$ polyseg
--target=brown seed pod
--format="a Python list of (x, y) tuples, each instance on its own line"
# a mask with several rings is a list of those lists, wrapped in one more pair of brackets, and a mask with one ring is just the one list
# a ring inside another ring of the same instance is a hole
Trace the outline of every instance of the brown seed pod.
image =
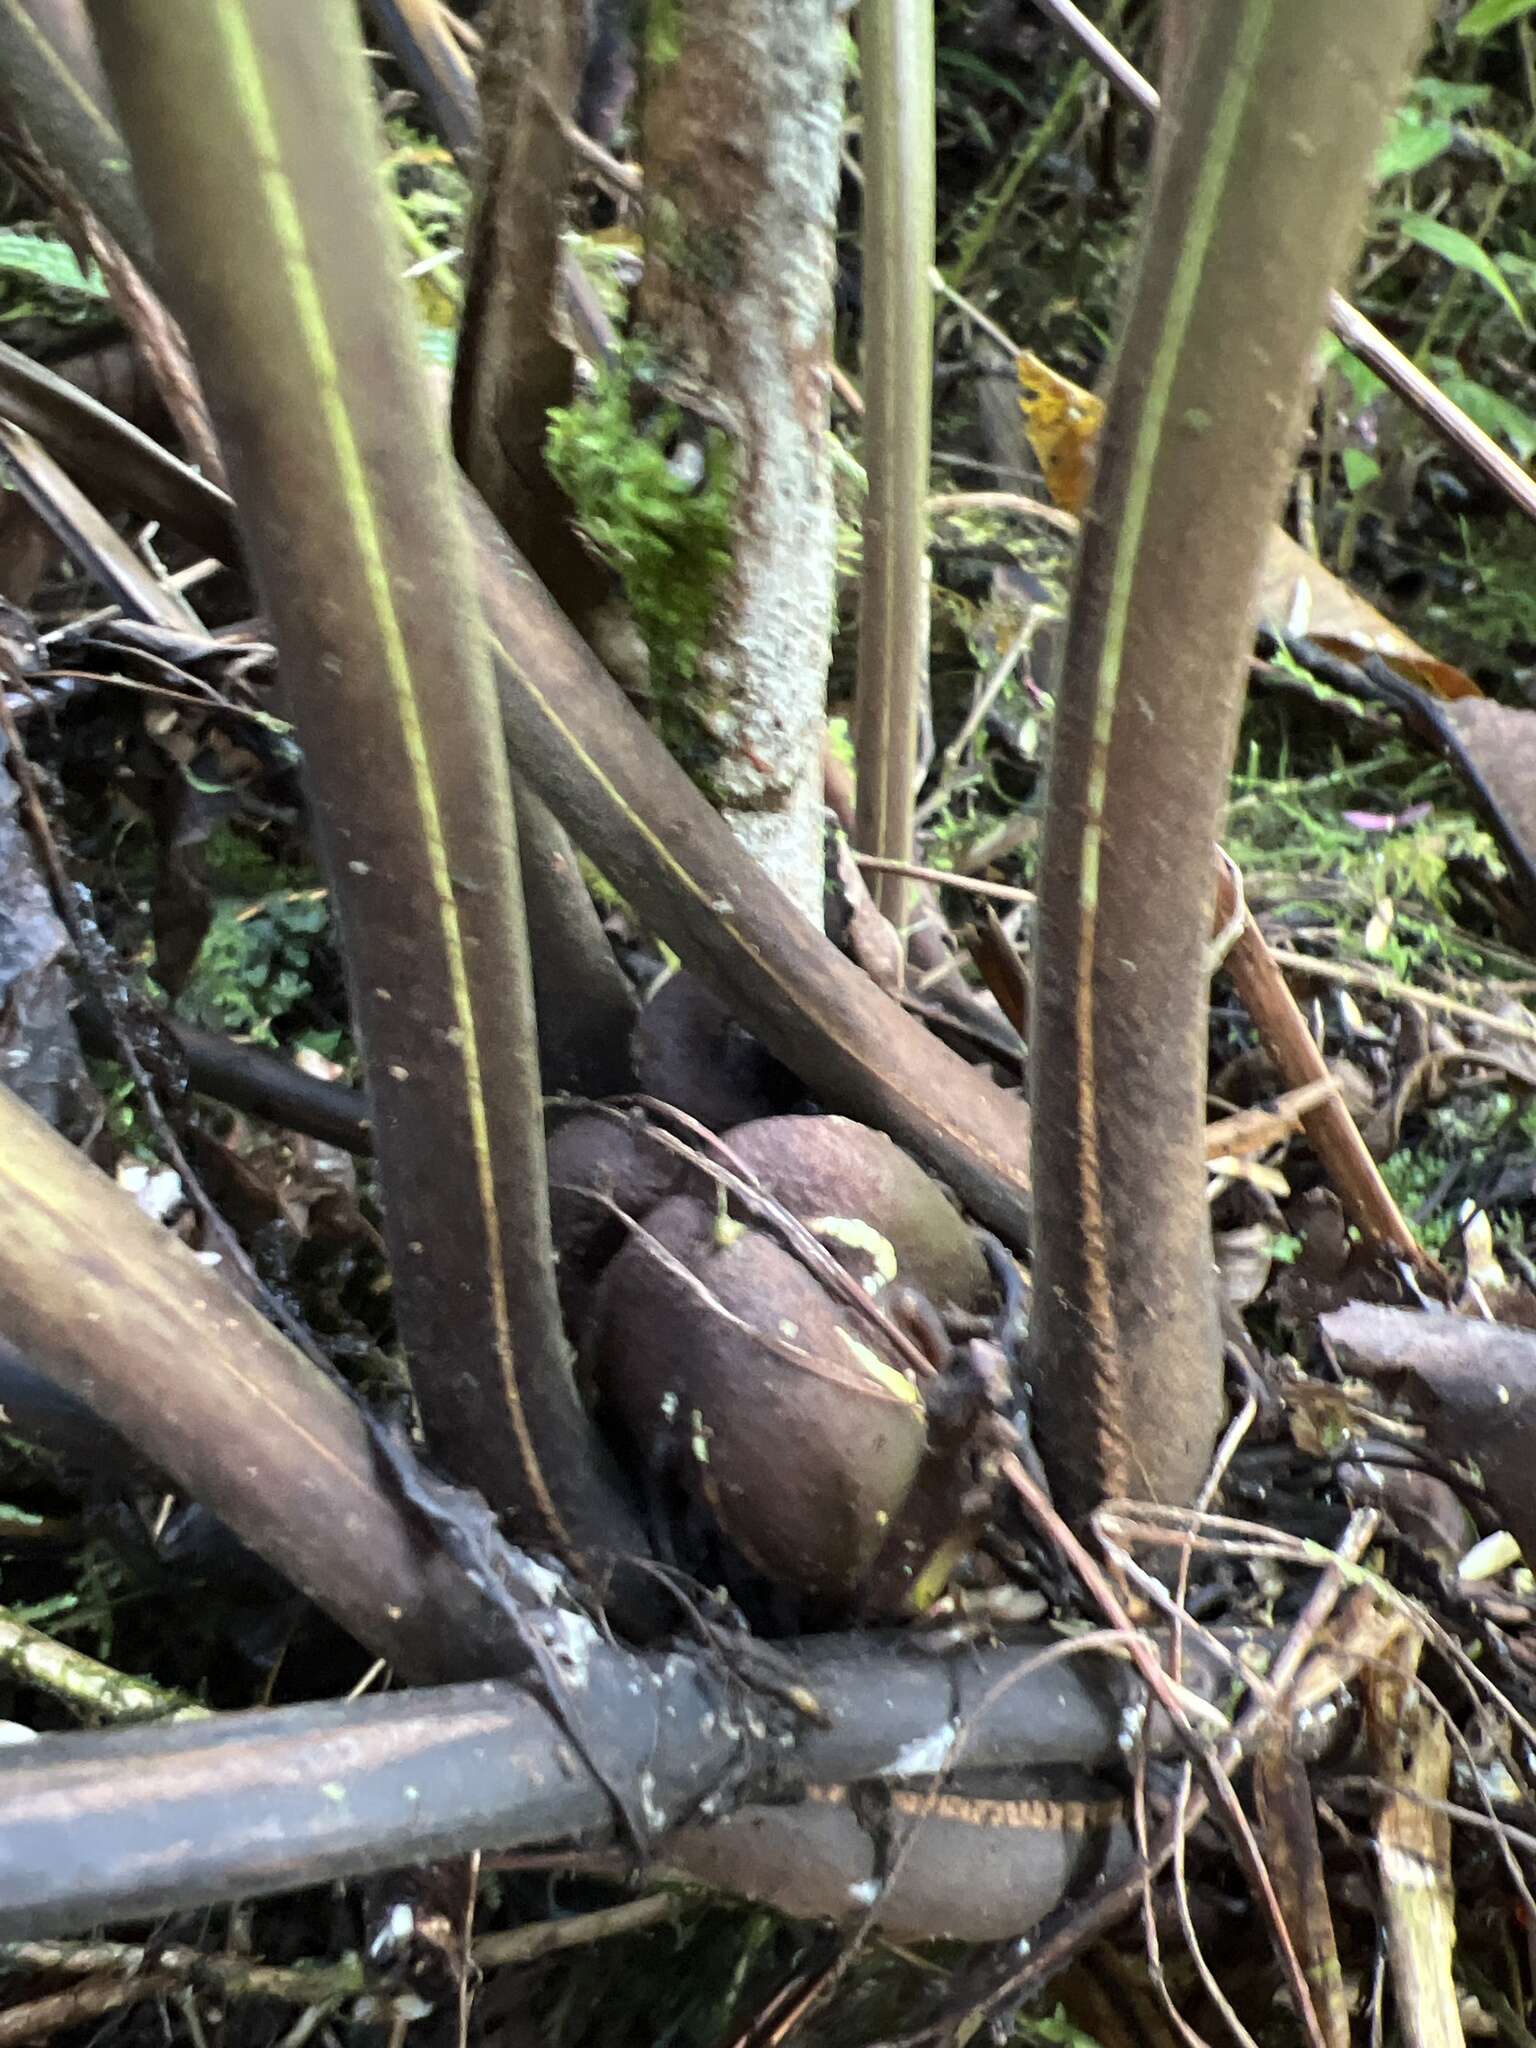
[(973, 1231), (941, 1186), (885, 1134), (838, 1116), (778, 1116), (740, 1125), (726, 1135), (730, 1150), (788, 1210), (805, 1220), (844, 1219), (872, 1227), (895, 1251), (900, 1278), (921, 1291), (938, 1308), (979, 1309), (989, 1297), (991, 1284), (986, 1262)]
[(605, 1266), (627, 1239), (626, 1217), (639, 1217), (685, 1183), (688, 1163), (646, 1133), (645, 1120), (638, 1111), (623, 1115), (576, 1109), (551, 1118), (547, 1146), (552, 1234), (557, 1255), (557, 1280), (567, 1333), (579, 1343), (593, 1294)]
[(652, 1211), (608, 1269), (594, 1311), (593, 1346), (604, 1397), (645, 1458), (667, 1461), (744, 1557), (770, 1579), (820, 1597), (845, 1598), (858, 1588), (913, 1483), (926, 1445), (926, 1419), (920, 1396), (878, 1334), (767, 1233), (742, 1226), (690, 1196), (673, 1196)]
[(671, 977), (642, 1009), (633, 1034), (632, 1053), (641, 1091), (670, 1103), (713, 1130), (789, 1109), (804, 1098), (804, 1089), (794, 1075), (736, 1021), (725, 1004), (692, 974), (681, 972)]

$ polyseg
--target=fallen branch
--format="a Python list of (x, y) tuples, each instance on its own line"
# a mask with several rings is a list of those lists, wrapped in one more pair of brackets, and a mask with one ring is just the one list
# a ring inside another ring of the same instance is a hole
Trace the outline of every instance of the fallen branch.
[[(240, 1714), (195, 1723), (54, 1736), (0, 1754), (0, 1938), (33, 1937), (235, 1897), (251, 1897), (431, 1858), (578, 1838), (588, 1844), (612, 1839), (615, 1811), (595, 1779), (561, 1764), (563, 1730), (546, 1707), (512, 1684), (501, 1681)], [(1123, 1666), (1108, 1658), (1049, 1659), (1005, 1688), (998, 1684), (1039, 1642), (950, 1662), (876, 1638), (821, 1638), (792, 1647), (828, 1726), (804, 1728), (792, 1742), (753, 1742), (702, 1659), (678, 1653), (633, 1657), (588, 1633), (582, 1638), (583, 1710), (615, 1774), (647, 1785), (647, 1813), (661, 1829), (688, 1819), (707, 1797), (726, 1810), (743, 1799), (933, 1771), (963, 1724), (969, 1769), (1113, 1768), (1128, 1694)]]

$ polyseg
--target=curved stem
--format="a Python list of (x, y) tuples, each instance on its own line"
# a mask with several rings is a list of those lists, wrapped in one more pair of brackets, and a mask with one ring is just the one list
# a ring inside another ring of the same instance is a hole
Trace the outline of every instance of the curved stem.
[(1132, 294), (1077, 574), (1055, 727), (1039, 892), (1031, 1045), (1037, 1226), (1035, 1289), (1041, 1440), (1069, 1513), (1081, 1515), (1106, 1493), (1188, 1499), (1201, 1481), (1220, 1421), (1221, 1365), (1201, 1143), (1212, 843), (1229, 774), (1264, 542), (1291, 455), (1329, 281), (1348, 259), (1381, 122), (1426, 18), (1425, 0), (1386, 0), (1367, 11), (1338, 9), (1331, 0), (1228, 0), (1188, 13), (1196, 38), (1181, 71), (1177, 120), (1162, 133), (1144, 256)]

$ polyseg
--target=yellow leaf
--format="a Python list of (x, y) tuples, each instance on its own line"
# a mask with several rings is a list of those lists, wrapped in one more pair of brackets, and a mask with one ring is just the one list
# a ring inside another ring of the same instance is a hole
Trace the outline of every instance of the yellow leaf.
[(1102, 400), (1058, 373), (1029, 351), (1019, 355), (1017, 371), (1026, 432), (1054, 504), (1077, 515), (1084, 509), (1092, 479), (1094, 444), (1105, 414)]

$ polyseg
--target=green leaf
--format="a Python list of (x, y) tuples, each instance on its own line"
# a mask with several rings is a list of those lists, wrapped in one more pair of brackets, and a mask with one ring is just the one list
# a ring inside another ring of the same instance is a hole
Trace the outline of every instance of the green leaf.
[(1351, 493), (1357, 493), (1381, 476), (1381, 463), (1365, 451), (1357, 448), (1347, 448), (1342, 451), (1342, 465), (1347, 485)]
[(1493, 97), (1492, 88), (1487, 85), (1467, 84), (1427, 77), (1416, 78), (1411, 89), (1411, 97), (1436, 113), (1450, 114), (1488, 105)]
[(1463, 129), (1461, 134), (1493, 160), (1501, 176), (1511, 185), (1523, 183), (1536, 171), (1536, 159), (1527, 151), (1491, 127), (1476, 126)]
[(1441, 391), (1487, 433), (1506, 442), (1520, 462), (1528, 464), (1536, 455), (1536, 419), (1502, 394), (1460, 373), (1455, 363), (1438, 357), (1434, 365)]
[(1536, 0), (1479, 0), (1457, 26), (1456, 35), (1463, 38), (1480, 38), (1531, 12), (1536, 6)]
[(1323, 368), (1336, 370), (1346, 383), (1357, 409), (1364, 409), (1387, 389), (1384, 381), (1332, 336), (1326, 335), (1321, 345), (1320, 358)]
[(939, 53), (937, 67), (941, 80), (945, 74), (971, 81), (1005, 94), (1027, 108), (1030, 102), (1018, 85), (973, 53), (961, 50), (947, 50)]
[(84, 270), (72, 250), (61, 241), (18, 230), (0, 231), (0, 272), (28, 277), (53, 289), (78, 292), (102, 300), (108, 295), (100, 274), (93, 263), (89, 271)]
[(1457, 131), (1454, 122), (1443, 118), (1425, 120), (1419, 109), (1410, 104), (1400, 110), (1388, 139), (1379, 153), (1375, 165), (1375, 182), (1382, 184), (1395, 177), (1412, 175), (1442, 155), (1454, 142)]
[(1498, 294), (1523, 327), (1528, 324), (1520, 304), (1508, 282), (1490, 256), (1470, 236), (1429, 215), (1414, 213), (1403, 216), (1398, 223), (1400, 231), (1407, 239), (1436, 253), (1457, 267), (1479, 278)]

